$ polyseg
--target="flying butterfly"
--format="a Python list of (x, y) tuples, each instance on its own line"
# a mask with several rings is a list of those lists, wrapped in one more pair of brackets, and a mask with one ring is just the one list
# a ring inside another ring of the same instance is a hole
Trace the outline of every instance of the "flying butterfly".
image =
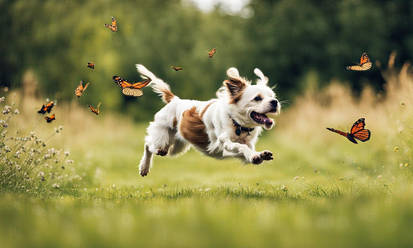
[(347, 66), (346, 68), (347, 70), (360, 71), (365, 71), (371, 69), (372, 65), (372, 63), (366, 52), (364, 52), (361, 57), (360, 59), (360, 63), (357, 65)]
[(176, 71), (184, 70), (183, 69), (183, 67), (177, 66), (171, 66), (172, 69)]
[(105, 27), (109, 28), (112, 32), (117, 32), (118, 30), (117, 24), (117, 20), (113, 17), (112, 16), (112, 20), (111, 24), (105, 24)]
[(95, 109), (92, 105), (89, 105), (89, 107), (91, 111), (92, 112), (96, 114), (97, 115), (101, 114), (100, 113), (100, 109), (101, 103), (100, 101)]
[(55, 120), (55, 114), (53, 114), (49, 117), (50, 116), (46, 116), (44, 117), (47, 122), (48, 123), (49, 123)]
[(118, 76), (113, 76), (113, 79), (115, 83), (119, 85), (122, 89), (122, 93), (125, 95), (130, 96), (135, 96), (135, 97), (143, 95), (143, 93), (141, 89), (142, 88), (148, 85), (151, 81), (150, 79), (147, 79), (141, 82), (131, 83), (124, 79)]
[(87, 67), (93, 70), (95, 66), (96, 65), (92, 62), (88, 62)]
[(37, 112), (41, 114), (50, 113), (54, 105), (54, 103), (55, 102), (51, 101), (45, 105), (43, 104), (41, 108), (41, 109)]
[(212, 48), (208, 53), (209, 58), (212, 58), (216, 52), (216, 48)]
[(338, 130), (331, 128), (327, 128), (328, 130), (339, 134), (345, 137), (350, 141), (356, 144), (357, 144), (356, 138), (360, 141), (364, 142), (369, 140), (371, 135), (370, 130), (364, 128), (365, 126), (365, 118), (361, 118), (355, 122), (348, 133)]
[(75, 90), (75, 94), (78, 98), (83, 95), (83, 93), (86, 89), (88, 87), (89, 83), (86, 83), (84, 86), (83, 83), (85, 82), (81, 81), (80, 82), (80, 83)]

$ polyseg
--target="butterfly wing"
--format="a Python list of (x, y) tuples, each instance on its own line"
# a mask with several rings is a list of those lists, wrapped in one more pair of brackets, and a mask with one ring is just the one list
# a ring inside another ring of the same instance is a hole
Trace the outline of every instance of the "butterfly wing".
[(357, 132), (364, 129), (365, 125), (365, 118), (361, 118), (357, 120), (353, 125), (350, 130), (350, 134), (354, 135)]
[(364, 52), (361, 57), (360, 60), (360, 64), (358, 65), (347, 66), (346, 68), (347, 70), (360, 71), (364, 71), (368, 70), (372, 68), (372, 63), (369, 58), (367, 54), (367, 53)]
[(114, 82), (118, 84), (121, 88), (125, 88), (130, 87), (133, 85), (124, 79), (118, 76), (113, 76), (113, 78)]
[(364, 71), (368, 70), (372, 68), (372, 62), (368, 61), (370, 62), (363, 63), (361, 66), (362, 70)]
[(54, 102), (52, 101), (48, 103), (48, 105), (47, 103), (45, 107), (47, 112), (50, 113), (54, 105)]
[(131, 85), (130, 88), (136, 89), (140, 89), (148, 85), (151, 81), (152, 80), (148, 79), (146, 80), (141, 82), (137, 82)]
[(371, 135), (371, 134), (370, 130), (366, 129), (361, 129), (363, 130), (360, 130), (353, 134), (354, 138), (355, 138), (363, 142), (365, 142), (369, 140)]
[(99, 115), (99, 109), (97, 108), (95, 108), (91, 105), (89, 105), (90, 110), (97, 115)]
[(94, 69), (95, 64), (91, 62), (88, 62), (88, 63), (87, 67), (93, 69)]
[(46, 106), (43, 104), (41, 108), (38, 112), (38, 113), (43, 114), (45, 114), (47, 110)]
[(112, 16), (112, 20), (111, 24), (105, 24), (105, 27), (109, 28), (112, 32), (116, 32), (118, 30), (117, 26), (117, 22), (115, 18), (113, 17)]
[(48, 123), (53, 122), (51, 121), (55, 120), (55, 114), (51, 115), (50, 117), (48, 116), (45, 117), (45, 119), (47, 122)]
[(173, 70), (178, 71), (183, 70), (183, 68), (178, 66), (171, 66), (171, 67)]
[(112, 31), (115, 32), (117, 31), (117, 19), (116, 21), (115, 17), (112, 17), (112, 21), (111, 25), (112, 27)]
[(211, 49), (208, 53), (210, 59), (211, 58), (212, 58), (216, 52), (216, 48)]
[(361, 57), (360, 60), (360, 65), (362, 65), (368, 62), (370, 62), (370, 60), (366, 52), (364, 52)]
[(142, 90), (138, 89), (127, 88), (123, 88), (122, 92), (124, 95), (137, 97), (143, 95), (143, 94)]
[(83, 93), (85, 91), (89, 84), (89, 82), (85, 84), (82, 91)]

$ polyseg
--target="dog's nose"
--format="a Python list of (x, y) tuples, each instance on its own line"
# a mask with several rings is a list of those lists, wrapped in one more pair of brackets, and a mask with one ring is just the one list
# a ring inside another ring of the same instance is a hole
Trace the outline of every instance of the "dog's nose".
[(270, 102), (271, 106), (271, 112), (276, 112), (277, 111), (278, 101), (277, 100), (273, 100)]

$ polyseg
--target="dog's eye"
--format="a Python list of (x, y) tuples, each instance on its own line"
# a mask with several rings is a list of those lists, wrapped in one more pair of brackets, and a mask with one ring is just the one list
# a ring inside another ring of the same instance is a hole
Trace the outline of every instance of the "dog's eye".
[(259, 101), (263, 100), (261, 96), (260, 97), (259, 95), (255, 97), (254, 100), (255, 101)]

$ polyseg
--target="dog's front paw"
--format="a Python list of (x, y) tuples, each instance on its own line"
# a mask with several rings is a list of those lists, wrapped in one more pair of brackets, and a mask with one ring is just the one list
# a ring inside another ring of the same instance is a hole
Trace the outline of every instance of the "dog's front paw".
[(262, 158), (260, 153), (257, 153), (259, 154), (253, 156), (251, 161), (252, 163), (257, 165), (262, 163), (263, 162), (263, 158)]
[(166, 149), (158, 149), (156, 154), (160, 156), (166, 156), (168, 152), (168, 149), (164, 148)]
[(147, 176), (147, 175), (149, 172), (149, 168), (142, 168), (144, 169), (140, 169), (140, 175), (143, 177)]
[(264, 160), (273, 160), (273, 156), (272, 152), (268, 151), (263, 151), (262, 153), (261, 151), (260, 157)]

